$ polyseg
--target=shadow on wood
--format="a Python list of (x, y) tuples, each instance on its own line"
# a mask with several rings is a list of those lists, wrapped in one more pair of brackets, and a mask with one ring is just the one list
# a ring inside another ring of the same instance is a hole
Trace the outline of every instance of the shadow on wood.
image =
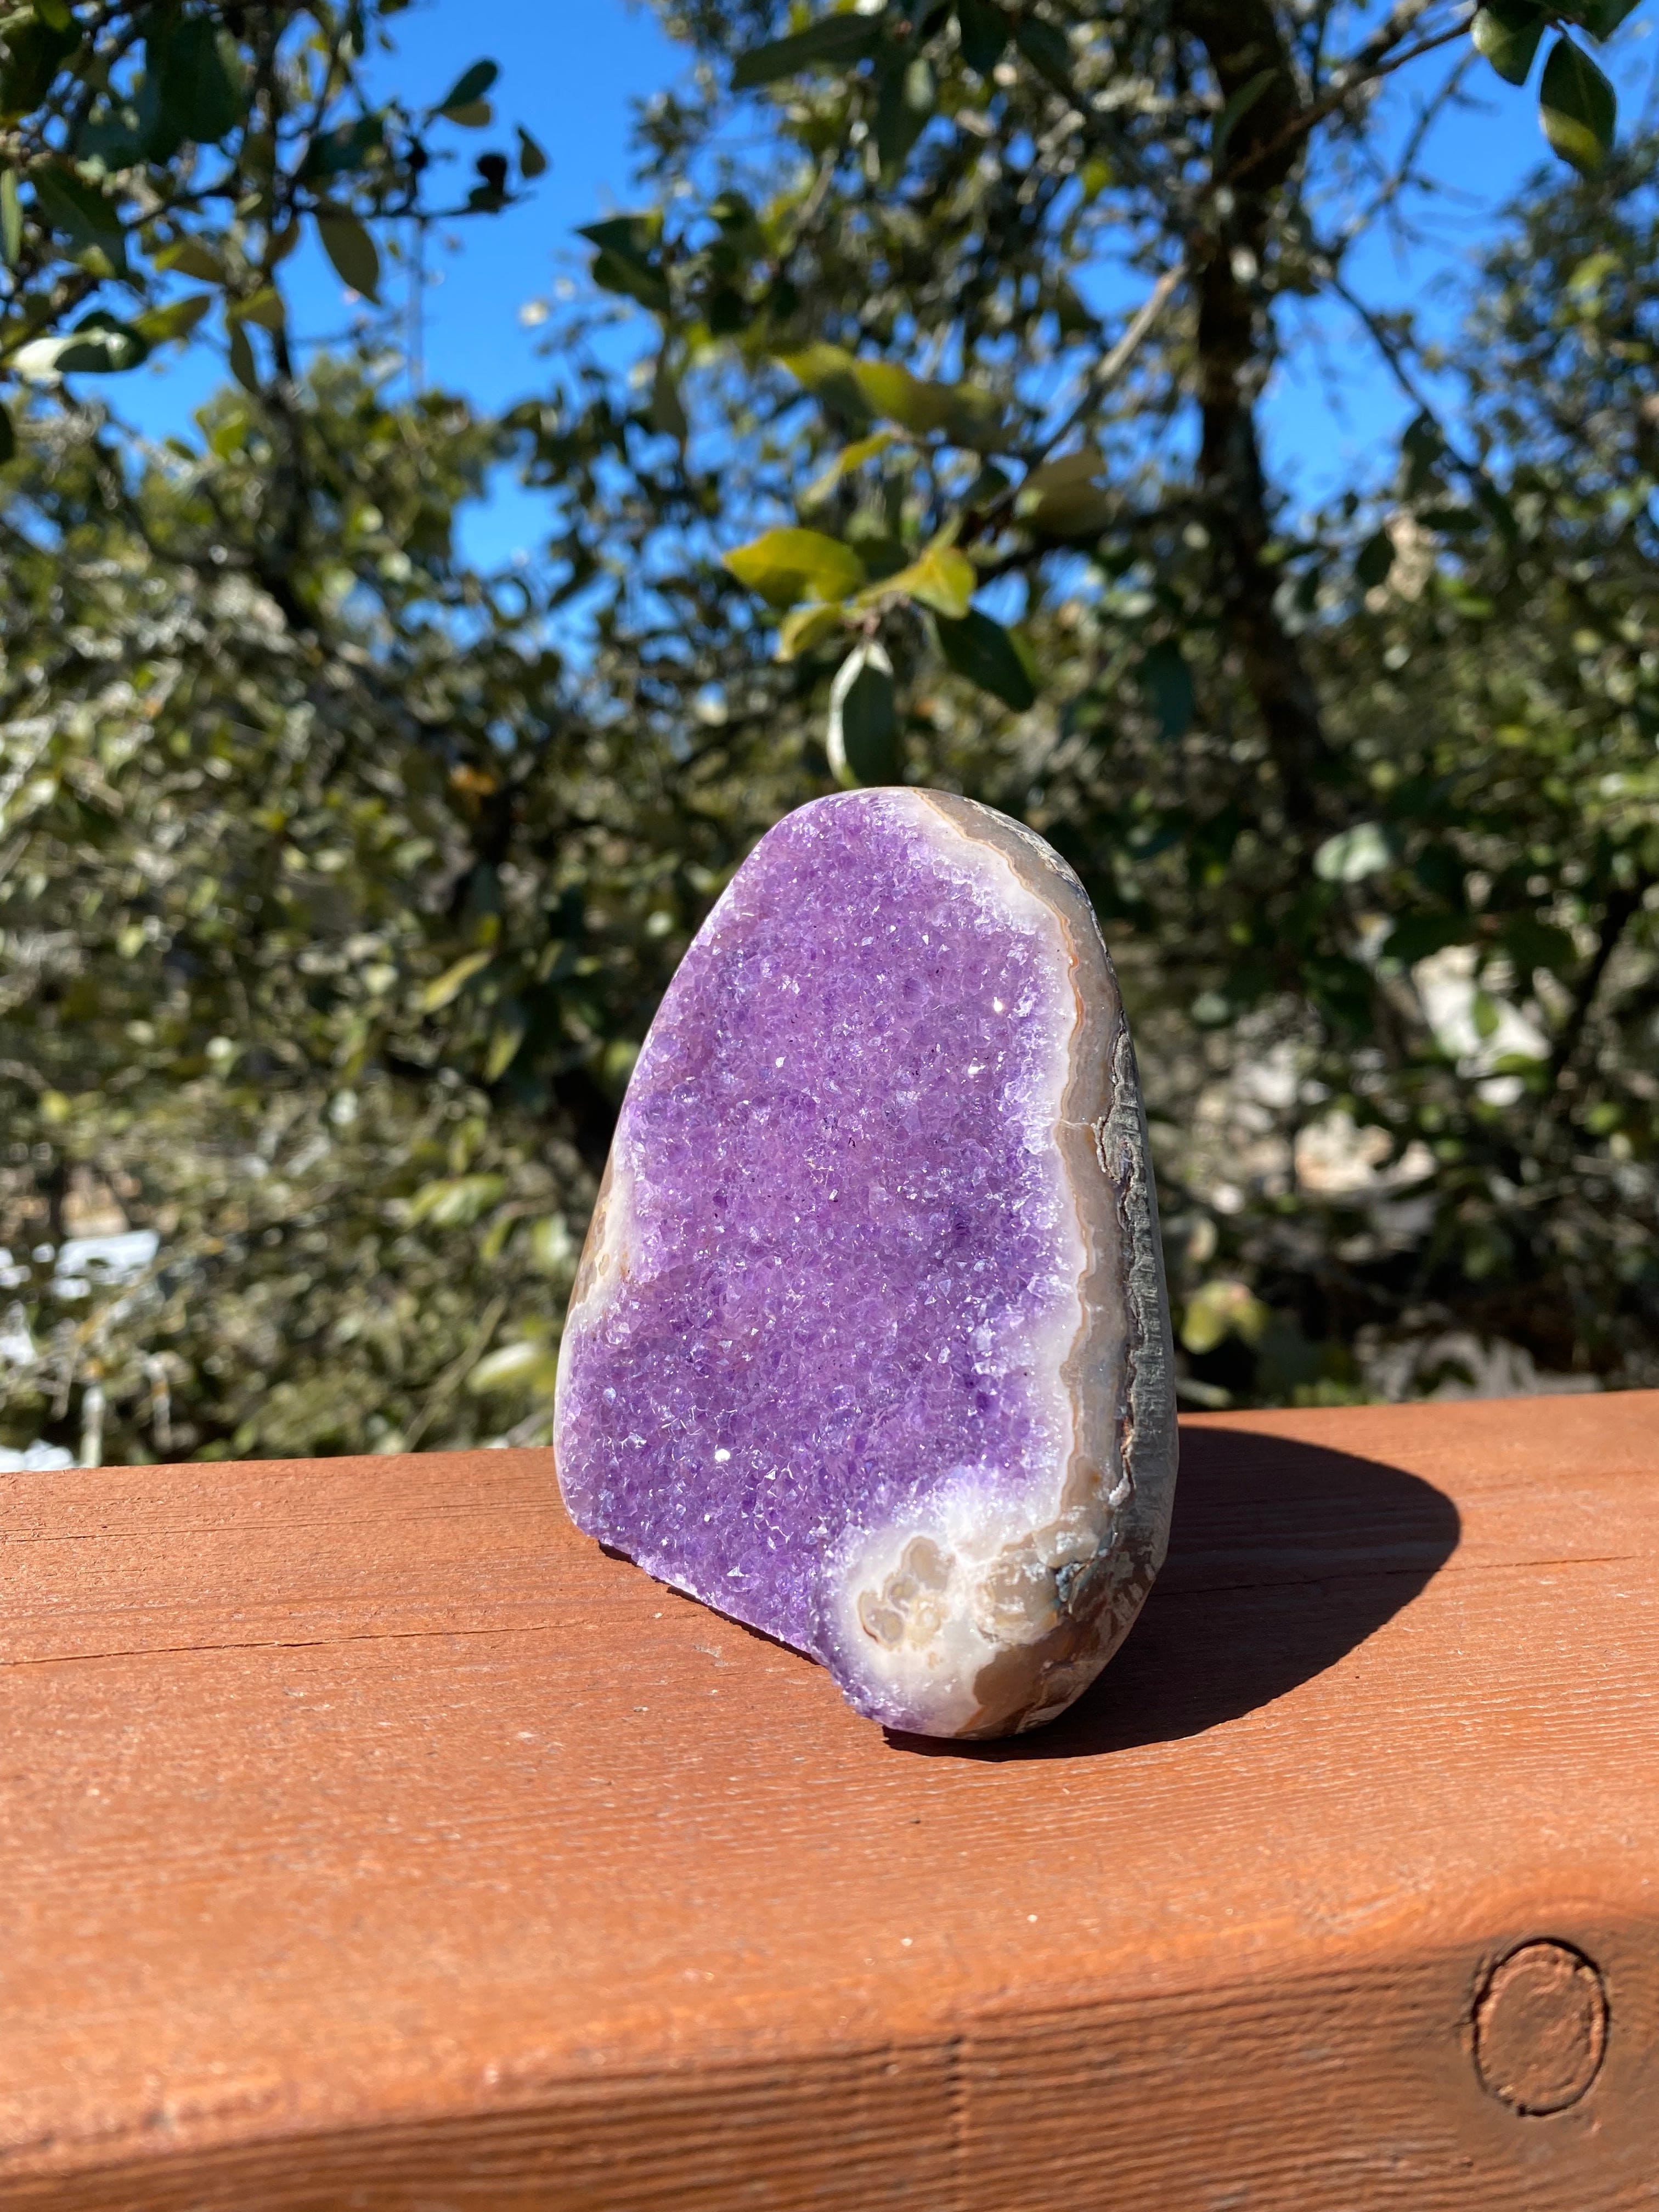
[(1085, 1758), (1195, 1735), (1278, 1699), (1338, 1662), (1416, 1597), (1457, 1547), (1461, 1519), (1452, 1500), (1422, 1478), (1389, 1465), (1279, 1437), (1218, 1427), (1184, 1428), (1169, 1559), (1128, 1640), (1091, 1691), (1059, 1723), (1026, 1737), (978, 1745), (889, 1735), (890, 1744), (908, 1753), (991, 1760)]

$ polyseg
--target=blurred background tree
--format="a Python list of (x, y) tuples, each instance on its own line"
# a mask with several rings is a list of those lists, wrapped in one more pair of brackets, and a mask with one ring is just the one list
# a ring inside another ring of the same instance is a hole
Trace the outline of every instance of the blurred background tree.
[[(641, 116), (638, 203), (588, 227), (592, 292), (550, 313), (543, 388), (492, 417), (412, 374), (416, 317), (386, 305), (395, 270), (417, 302), (430, 223), (533, 222), (541, 149), (495, 123), (493, 64), (463, 54), (433, 106), (380, 96), (395, 8), (33, 5), (1, 18), (0, 227), (9, 277), (0, 335), (15, 448), (4, 470), (0, 871), (3, 1437), (112, 1457), (388, 1449), (546, 1435), (551, 1361), (576, 1247), (631, 1057), (687, 938), (754, 839), (785, 809), (841, 782), (904, 778), (957, 787), (1032, 822), (1079, 868), (1123, 973), (1146, 1077), (1188, 1403), (1404, 1395), (1454, 1382), (1659, 1380), (1656, 1183), (1659, 671), (1653, 560), (1659, 241), (1645, 124), (1617, 127), (1607, 64), (1643, 30), (1629, 8), (965, 0), (831, 9), (705, 0), (661, 8), (690, 66)], [(1364, 247), (1381, 232), (1411, 255), (1445, 216), (1434, 150), (1480, 88), (1556, 151), (1474, 270), (1454, 337), (1365, 297)], [(1271, 479), (1260, 410), (1334, 301), (1411, 403), (1404, 441), (1311, 512)], [(165, 444), (123, 428), (118, 379), (153, 348), (220, 344), (235, 381)], [(545, 542), (531, 566), (489, 574), (458, 552), (457, 516), (510, 464), (544, 504)], [(304, 359), (289, 342), (284, 270), (313, 238), (366, 307), (355, 342)]]

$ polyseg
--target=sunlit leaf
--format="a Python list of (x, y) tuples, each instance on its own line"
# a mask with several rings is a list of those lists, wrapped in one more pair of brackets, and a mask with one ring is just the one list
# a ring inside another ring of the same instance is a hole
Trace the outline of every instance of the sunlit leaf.
[(22, 212), (16, 172), (9, 169), (0, 174), (0, 254), (8, 267), (16, 268), (21, 252), (22, 231)]
[(503, 1000), (493, 1025), (484, 1061), (484, 1080), (494, 1083), (504, 1074), (518, 1054), (527, 1030), (527, 1018), (523, 1005), (514, 998)]
[(233, 303), (226, 308), (227, 321), (251, 323), (270, 331), (279, 331), (284, 327), (285, 317), (282, 297), (273, 287), (264, 287), (246, 300)]
[(724, 556), (724, 565), (743, 583), (775, 607), (783, 608), (807, 597), (825, 601), (841, 599), (866, 580), (865, 566), (851, 547), (819, 532), (787, 526), (773, 530)]
[(950, 619), (959, 621), (966, 616), (978, 579), (972, 562), (957, 549), (947, 545), (932, 545), (907, 567), (881, 580), (864, 595), (866, 599), (885, 594), (903, 594)]
[(537, 1392), (551, 1393), (557, 1376), (556, 1356), (544, 1342), (522, 1340), (502, 1346), (483, 1358), (468, 1374), (465, 1387), (469, 1393), (477, 1395)]
[(189, 236), (160, 249), (153, 258), (157, 270), (191, 276), (199, 280), (219, 283), (224, 282), (225, 268), (220, 258), (202, 239)]
[(1218, 1347), (1227, 1337), (1236, 1335), (1249, 1345), (1259, 1343), (1272, 1316), (1268, 1310), (1242, 1280), (1222, 1279), (1205, 1283), (1187, 1303), (1180, 1332), (1181, 1343), (1188, 1352), (1200, 1357)]
[(197, 294), (149, 311), (137, 319), (134, 326), (151, 345), (184, 338), (192, 331), (214, 305), (214, 296), (209, 294)]
[(494, 957), (493, 950), (486, 949), (468, 953), (454, 963), (425, 988), (422, 995), (422, 1006), (428, 1013), (439, 1011), (452, 1003), (468, 982), (490, 963)]
[(892, 432), (882, 429), (843, 448), (816, 477), (801, 496), (801, 504), (809, 507), (818, 505), (828, 500), (842, 479), (890, 447), (895, 441)]
[(136, 326), (123, 322), (106, 311), (95, 310), (80, 319), (71, 332), (29, 341), (10, 357), (10, 366), (25, 378), (50, 380), (68, 374), (119, 374), (137, 367), (149, 356), (149, 344)]
[(842, 630), (844, 618), (840, 605), (820, 604), (794, 610), (785, 616), (781, 625), (776, 658), (786, 663), (811, 652)]
[(1526, 0), (1490, 0), (1475, 12), (1470, 32), (1474, 47), (1507, 82), (1517, 85), (1525, 82), (1546, 26), (1543, 11)]
[(1584, 176), (1600, 172), (1614, 140), (1617, 99), (1613, 86), (1588, 54), (1565, 34), (1558, 36), (1547, 59), (1540, 88), (1540, 115), (1544, 134), (1553, 150)]
[(1098, 536), (1118, 514), (1120, 501), (1099, 480), (1107, 466), (1100, 453), (1087, 447), (1030, 470), (1021, 483), (1013, 504), (1016, 516), (1043, 536), (1063, 539)]
[(507, 1188), (505, 1177), (497, 1173), (477, 1173), (447, 1178), (428, 1183), (416, 1192), (408, 1206), (411, 1221), (427, 1221), (438, 1227), (467, 1226), (500, 1201)]
[(897, 722), (891, 664), (881, 646), (873, 641), (855, 648), (839, 669), (831, 687), (826, 742), (831, 771), (844, 786), (893, 784), (898, 778)]
[(917, 435), (944, 434), (952, 442), (982, 451), (994, 442), (1001, 426), (1001, 410), (994, 394), (969, 383), (941, 384), (917, 378), (900, 364), (855, 357), (837, 346), (822, 343), (779, 356), (781, 364), (817, 398), (854, 422), (881, 416)]
[(1314, 855), (1315, 873), (1323, 881), (1348, 884), (1360, 881), (1392, 866), (1395, 855), (1390, 838), (1379, 823), (1364, 821), (1323, 842)]

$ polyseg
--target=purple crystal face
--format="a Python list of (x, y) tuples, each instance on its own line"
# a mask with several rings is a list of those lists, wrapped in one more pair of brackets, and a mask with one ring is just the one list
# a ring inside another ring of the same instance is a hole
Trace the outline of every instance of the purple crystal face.
[[(1060, 1131), (1084, 1019), (1072, 946), (1055, 906), (1019, 878), (1038, 863), (961, 828), (979, 816), (1060, 872), (1047, 850), (983, 810), (896, 789), (850, 793), (807, 805), (771, 831), (732, 881), (675, 976), (634, 1072), (562, 1349), (556, 1436), (561, 1485), (577, 1523), (664, 1580), (827, 1662), (857, 1705), (893, 1725), (943, 1734), (996, 1729), (996, 1670), (1012, 1680), (1045, 1635), (1065, 1644), (1035, 1717), (1074, 1696), (1106, 1617), (1124, 1612), (1137, 1563), (1112, 1559), (1112, 1523), (1133, 1487), (1116, 1437), (1081, 1437), (1092, 1395), (1125, 1397), (1133, 1328), (1103, 1357), (1086, 1292), (1100, 1272), (1098, 1224), (1079, 1200)], [(1121, 1249), (1107, 1272), (1125, 1290)]]

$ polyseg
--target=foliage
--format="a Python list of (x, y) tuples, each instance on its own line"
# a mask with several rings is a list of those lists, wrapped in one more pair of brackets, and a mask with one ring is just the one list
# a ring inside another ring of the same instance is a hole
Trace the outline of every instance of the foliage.
[(407, 0), (311, 0), (311, 4), (188, 4), (188, 0), (112, 0), (109, 5), (38, 0), (0, 15), (0, 374), (36, 382), (133, 369), (158, 345), (221, 333), (231, 371), (249, 389), (295, 376), (282, 289), (283, 264), (311, 225), (342, 281), (374, 304), (381, 286), (381, 234), (392, 252), (419, 252), (429, 222), (496, 213), (512, 202), (511, 171), (527, 182), (546, 167), (543, 153), (520, 129), (515, 161), (494, 149), (475, 158), (471, 186), (452, 204), (434, 204), (429, 183), (453, 157), (451, 131), (489, 127), (495, 63), (476, 61), (428, 106), (369, 98), (364, 59)]
[[(678, 953), (745, 849), (784, 808), (842, 782), (902, 776), (963, 789), (1033, 822), (1080, 870), (1122, 969), (1147, 1081), (1188, 1401), (1334, 1397), (1432, 1383), (1453, 1331), (1503, 1339), (1546, 1366), (1626, 1382), (1655, 1376), (1659, 666), (1653, 539), (1659, 238), (1648, 143), (1621, 149), (1582, 64), (1626, 9), (1452, 9), (1047, 1), (811, 13), (753, 0), (672, 0), (696, 73), (641, 118), (648, 204), (587, 228), (599, 301), (556, 323), (547, 386), (494, 424), (398, 383), (390, 354), (299, 369), (270, 310), (248, 378), (172, 451), (141, 453), (64, 356), (24, 416), (0, 529), (7, 744), (0, 871), (10, 1143), (0, 1192), (15, 1304), (0, 1336), (10, 1437), (100, 1436), (106, 1453), (322, 1450), (544, 1434), (550, 1346), (617, 1097)], [(1581, 173), (1541, 179), (1492, 253), (1450, 356), (1358, 289), (1358, 241), (1431, 211), (1433, 128), (1489, 63), (1497, 90), (1540, 68), (1546, 131)], [(1411, 398), (1398, 464), (1312, 517), (1292, 514), (1269, 480), (1257, 410), (1308, 306), (1346, 313)], [(374, 161), (315, 197), (301, 122), (282, 123), (286, 219), (343, 210), (392, 252), (428, 114), (391, 105)], [(454, 558), (453, 511), (507, 458), (545, 495), (548, 542), (532, 568), (489, 578)], [(294, 118), (328, 51), (337, 104), (356, 99), (352, 19), (317, 13), (270, 95)], [(143, 1279), (88, 1285), (63, 1248), (100, 1223), (159, 1232)], [(197, 153), (150, 151), (110, 192), (167, 197), (187, 231)], [(237, 282), (282, 283), (251, 189), (228, 202)], [(99, 274), (52, 233), (27, 279), (37, 301)], [(631, 379), (590, 343), (608, 316), (647, 335)], [(295, 10), (215, 10), (220, 37), (274, 37)], [(463, 77), (439, 106), (465, 128), (488, 86)], [(149, 272), (164, 225), (145, 217), (123, 252)], [(252, 161), (246, 121), (212, 159)]]

